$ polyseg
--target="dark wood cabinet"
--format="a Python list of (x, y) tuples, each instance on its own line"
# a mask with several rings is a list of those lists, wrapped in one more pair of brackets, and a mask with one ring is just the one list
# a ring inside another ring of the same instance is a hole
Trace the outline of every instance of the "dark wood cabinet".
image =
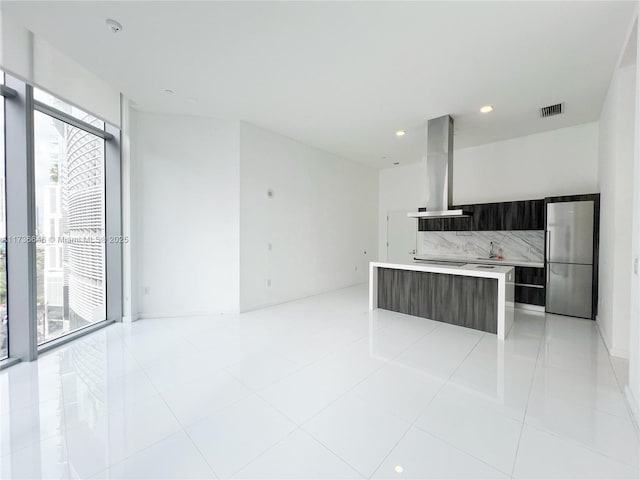
[(486, 231), (509, 230), (544, 230), (544, 199), (531, 200), (454, 206), (453, 208), (460, 208), (473, 213), (469, 217), (453, 218), (420, 219), (418, 226), (419, 231)]
[[(472, 230), (472, 217), (459, 217), (457, 218), (443, 218), (423, 219), (419, 219), (418, 226), (418, 231), (467, 231)], [(470, 206), (457, 206), (453, 208), (461, 208), (468, 210)]]
[(473, 206), (473, 213), (471, 225), (471, 230), (480, 231), (513, 230), (544, 230), (544, 199), (534, 200), (480, 204)]
[(545, 306), (545, 288), (535, 288), (520, 286), (516, 285), (514, 289), (516, 303), (521, 303), (539, 306)]
[(541, 306), (545, 306), (545, 269), (534, 267), (515, 267), (515, 302)]
[(378, 268), (377, 293), (378, 308), (389, 310), (493, 333), (497, 333), (498, 297), (498, 281), (493, 278), (487, 278), (387, 268)]
[(508, 214), (506, 222), (506, 230), (545, 230), (544, 199), (515, 202)]
[(442, 222), (443, 219), (437, 218), (432, 219), (418, 219), (418, 231), (445, 231)]
[(472, 226), (471, 230), (478, 231), (487, 231), (504, 230), (505, 224), (504, 217), (508, 208), (507, 202), (503, 203), (499, 203), (479, 204), (475, 206), (472, 221)]
[(515, 280), (516, 284), (540, 285), (543, 286), (545, 285), (545, 279), (544, 275), (545, 269), (542, 267), (521, 267), (517, 266), (515, 269)]

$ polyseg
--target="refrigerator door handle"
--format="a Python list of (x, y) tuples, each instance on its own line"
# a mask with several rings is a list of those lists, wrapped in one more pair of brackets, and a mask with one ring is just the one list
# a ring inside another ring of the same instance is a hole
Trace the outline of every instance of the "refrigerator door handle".
[(551, 245), (550, 240), (550, 235), (551, 231), (550, 230), (546, 230), (546, 254), (548, 259), (551, 259), (550, 249)]
[(550, 270), (551, 266), (552, 265), (548, 264), (546, 266), (546, 284), (548, 285), (550, 281)]

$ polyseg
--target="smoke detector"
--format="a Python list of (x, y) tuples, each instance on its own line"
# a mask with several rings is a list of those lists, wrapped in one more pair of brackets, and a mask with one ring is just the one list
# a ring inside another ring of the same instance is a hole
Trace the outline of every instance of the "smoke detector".
[(560, 103), (548, 106), (540, 108), (540, 114), (541, 118), (544, 118), (552, 116), (559, 115), (564, 113), (564, 103)]
[(107, 27), (111, 32), (115, 34), (119, 33), (123, 29), (122, 25), (118, 22), (112, 19), (106, 19), (105, 23)]

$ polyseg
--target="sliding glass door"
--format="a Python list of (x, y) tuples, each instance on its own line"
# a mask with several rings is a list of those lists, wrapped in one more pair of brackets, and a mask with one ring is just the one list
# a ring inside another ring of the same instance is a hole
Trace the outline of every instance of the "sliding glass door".
[[(34, 111), (34, 185), (36, 205), (37, 332), (38, 345), (42, 344), (106, 319), (105, 270), (105, 140), (89, 131), (61, 120), (42, 111)], [(69, 115), (86, 124), (104, 131), (104, 123), (65, 103), (36, 90), (33, 95), (35, 99)]]

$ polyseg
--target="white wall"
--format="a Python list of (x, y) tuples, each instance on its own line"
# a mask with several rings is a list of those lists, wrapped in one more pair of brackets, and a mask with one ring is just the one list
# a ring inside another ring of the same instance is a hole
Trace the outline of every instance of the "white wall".
[(135, 193), (133, 237), (135, 251), (132, 255), (132, 268), (137, 269), (138, 315), (144, 317), (182, 315), (237, 311), (239, 303), (239, 184), (238, 122), (186, 116), (160, 115), (135, 112), (132, 116), (131, 132), (133, 176), (130, 187)]
[[(240, 196), (240, 222), (241, 240), (240, 249), (241, 309), (245, 311), (367, 281), (367, 262), (376, 258), (376, 241), (377, 171), (246, 123), (242, 122), (240, 128), (241, 189)], [(268, 190), (273, 191), (273, 197), (268, 197)]]
[(616, 356), (628, 358), (629, 352), (630, 279), (632, 266), (631, 234), (632, 230), (633, 166), (635, 123), (635, 64), (617, 69), (611, 83), (600, 117), (599, 155), (599, 180), (601, 196), (601, 213), (599, 273), (599, 304), (597, 322), (603, 338), (611, 354)]
[(122, 97), (122, 106), (121, 145), (122, 199), (122, 234), (129, 240), (122, 245), (122, 254), (123, 276), (122, 281), (123, 321), (128, 322), (137, 320), (139, 313), (139, 271), (138, 258), (139, 247), (138, 228), (140, 221), (138, 217), (138, 189), (134, 188), (135, 182), (141, 182), (137, 167), (140, 162), (134, 162), (132, 152), (132, 123), (135, 119), (135, 113), (132, 108), (130, 99)]
[(556, 195), (565, 195), (597, 192), (598, 184), (598, 123), (588, 123), (475, 147), (455, 151), (454, 162), (454, 203), (458, 204), (492, 202), (539, 198)]
[[(636, 79), (635, 92), (635, 119), (636, 129), (634, 139), (633, 202), (632, 209), (632, 261), (638, 262), (640, 258), (640, 137), (637, 129), (640, 124), (640, 78), (640, 62), (638, 58), (640, 51), (640, 32), (638, 28), (637, 12), (636, 12), (635, 27), (630, 36), (628, 48), (632, 58), (631, 64), (635, 61), (635, 75)], [(640, 423), (640, 272), (632, 269), (630, 285), (630, 324), (629, 331), (630, 335), (629, 362), (629, 381), (626, 391), (628, 400), (635, 417), (637, 423)]]
[[(470, 148), (455, 150), (453, 172), (453, 204), (480, 203), (541, 198), (548, 196), (598, 192), (598, 123), (589, 123)], [(401, 210), (414, 210), (426, 204), (426, 166), (423, 162), (380, 170), (379, 177), (379, 251), (384, 256), (386, 237), (385, 217), (388, 211)]]
[[(130, 251), (124, 254), (132, 263), (124, 286), (130, 285), (131, 297), (125, 310), (130, 318), (191, 315), (255, 309), (367, 281), (367, 263), (376, 257), (377, 171), (245, 123), (194, 117), (134, 112), (131, 116), (131, 157), (124, 180), (130, 184), (130, 196), (123, 199), (130, 209), (124, 216), (125, 230), (131, 237)], [(267, 196), (267, 190), (273, 190), (273, 198)]]
[(419, 206), (423, 206), (426, 202), (427, 195), (426, 188), (426, 165), (422, 162), (385, 169), (379, 171), (378, 220), (378, 260), (387, 260), (387, 249), (386, 245), (387, 239), (387, 222), (386, 217), (389, 212), (400, 211), (416, 211)]
[(85, 111), (105, 120), (113, 125), (120, 126), (120, 92), (100, 78), (52, 46), (46, 41), (21, 26), (11, 17), (2, 12), (2, 2), (0, 2), (0, 66), (4, 72), (9, 72), (33, 85), (40, 87), (54, 94)]

